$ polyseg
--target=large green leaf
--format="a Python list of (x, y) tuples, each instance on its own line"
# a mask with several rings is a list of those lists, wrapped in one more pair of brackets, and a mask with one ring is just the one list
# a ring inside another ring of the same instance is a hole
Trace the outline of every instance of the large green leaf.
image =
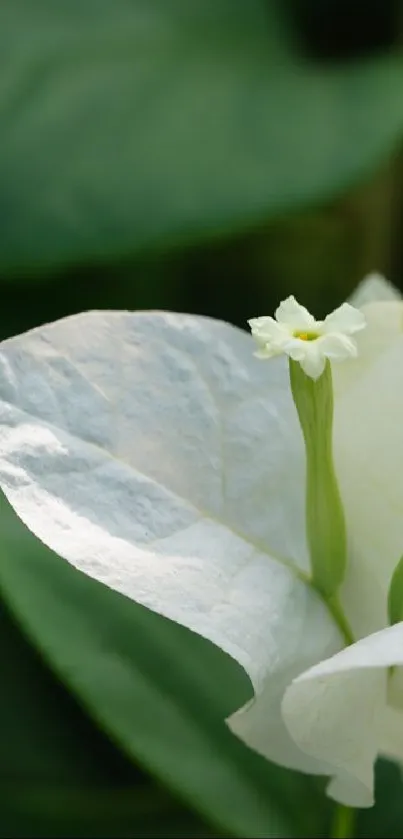
[(400, 56), (387, 55), (335, 67), (316, 64), (299, 54), (290, 24), (280, 18), (281, 0), (194, 0), (186, 5), (182, 0), (75, 0), (63, 4), (48, 0), (14, 0), (0, 8), (0, 69), (3, 82), (0, 92), (0, 267), (3, 272), (16, 267), (52, 266), (94, 257), (112, 257), (142, 248), (228, 231), (338, 191), (369, 171), (394, 147), (403, 130), (403, 64)]
[(403, 797), (402, 768), (397, 765), (385, 760), (379, 760), (376, 774), (377, 782), (377, 789), (376, 802), (373, 808), (359, 811), (356, 815), (356, 821), (354, 836), (358, 839), (376, 839), (379, 835), (387, 839), (400, 839), (403, 835)]
[(74, 570), (39, 542), (19, 521), (3, 496), (0, 505), (1, 534), (0, 559), (0, 584), (5, 598), (24, 630), (35, 642), (43, 655), (98, 723), (129, 756), (138, 760), (190, 805), (226, 831), (237, 836), (251, 835), (259, 837), (300, 835), (304, 830), (295, 826), (299, 817), (297, 805), (293, 816), (284, 814), (291, 795), (296, 805), (301, 791), (299, 778), (281, 771), (272, 773), (270, 764), (248, 751), (226, 728), (222, 718), (248, 697), (249, 689), (243, 673), (220, 651), (197, 636), (129, 601)]
[(48, 671), (38, 655), (23, 638), (2, 604), (0, 604), (0, 667), (2, 687), (0, 694), (1, 746), (0, 753), (0, 784), (40, 784), (49, 783), (63, 785), (79, 784), (108, 785), (112, 782), (125, 785), (133, 782), (134, 773), (130, 765), (92, 725), (81, 710), (57, 681)]
[(152, 786), (129, 787), (120, 789), (101, 786), (59, 786), (48, 782), (48, 785), (28, 785), (0, 788), (2, 807), (0, 826), (0, 839), (24, 839), (78, 837), (82, 839), (107, 839), (112, 836), (144, 839), (148, 837), (168, 839), (172, 837), (214, 837), (217, 833), (212, 834), (201, 820), (176, 804), (171, 797)]
[(154, 836), (207, 835), (205, 827), (176, 803), (171, 796), (147, 783), (147, 779), (120, 753), (96, 727), (48, 669), (17, 627), (4, 607), (0, 603), (0, 667), (2, 688), (0, 692), (0, 796), (1, 804), (0, 837), (31, 837), (98, 836)]

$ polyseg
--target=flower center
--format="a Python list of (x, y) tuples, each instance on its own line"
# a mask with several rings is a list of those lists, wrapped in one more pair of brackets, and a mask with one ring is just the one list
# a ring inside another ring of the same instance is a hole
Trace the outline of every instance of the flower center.
[(303, 332), (296, 330), (294, 333), (294, 337), (301, 339), (299, 340), (307, 341), (311, 341), (315, 340), (320, 336), (316, 333), (312, 332)]

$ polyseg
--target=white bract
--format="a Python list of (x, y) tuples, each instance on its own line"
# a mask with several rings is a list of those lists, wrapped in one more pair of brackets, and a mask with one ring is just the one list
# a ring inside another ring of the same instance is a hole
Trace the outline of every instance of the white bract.
[(395, 302), (400, 300), (401, 296), (397, 289), (380, 274), (375, 271), (364, 278), (355, 289), (349, 302), (355, 307), (360, 308), (368, 303), (379, 302)]
[(367, 330), (357, 333), (358, 357), (343, 365), (334, 365), (335, 409), (335, 462), (347, 524), (349, 564), (339, 596), (357, 641), (347, 648), (326, 603), (310, 584), (304, 510), (305, 454), (284, 356), (262, 365), (253, 357), (253, 337), (229, 325), (206, 318), (166, 313), (95, 312), (74, 316), (3, 342), (0, 347), (0, 484), (21, 518), (40, 539), (80, 570), (113, 589), (205, 636), (231, 655), (250, 674), (256, 698), (227, 721), (234, 732), (267, 758), (289, 767), (330, 776), (329, 795), (346, 804), (369, 806), (373, 799), (373, 763), (380, 752), (403, 760), (402, 623), (389, 628), (386, 608), (389, 581), (403, 549), (403, 307), (399, 301), (366, 305)]
[(294, 297), (290, 296), (277, 307), (274, 320), (271, 316), (253, 318), (248, 321), (253, 335), (260, 347), (256, 354), (259, 358), (269, 358), (284, 353), (299, 363), (306, 374), (315, 380), (323, 373), (327, 359), (338, 362), (357, 355), (356, 343), (350, 336), (366, 327), (363, 313), (346, 302), (322, 321), (318, 321), (309, 313), (307, 309), (299, 304)]

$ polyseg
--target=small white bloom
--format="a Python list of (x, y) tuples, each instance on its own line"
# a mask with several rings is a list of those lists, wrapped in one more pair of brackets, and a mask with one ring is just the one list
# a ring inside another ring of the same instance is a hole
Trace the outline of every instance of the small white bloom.
[(357, 357), (357, 346), (350, 336), (364, 328), (366, 323), (363, 313), (347, 303), (343, 304), (322, 321), (316, 321), (306, 308), (300, 305), (293, 296), (289, 296), (276, 310), (275, 319), (269, 316), (253, 318), (248, 321), (253, 335), (260, 347), (256, 354), (259, 358), (269, 358), (284, 353), (299, 363), (306, 374), (316, 380), (323, 372), (327, 358), (331, 361), (343, 361), (350, 357)]

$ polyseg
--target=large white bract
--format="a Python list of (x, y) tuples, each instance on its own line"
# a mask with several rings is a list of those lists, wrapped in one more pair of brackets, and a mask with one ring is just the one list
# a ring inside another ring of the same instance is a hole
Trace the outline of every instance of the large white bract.
[(373, 762), (380, 752), (403, 759), (403, 718), (398, 687), (393, 693), (394, 708), (388, 702), (388, 667), (403, 665), (403, 625), (387, 628), (386, 597), (392, 571), (403, 550), (403, 306), (398, 301), (366, 305), (367, 330), (357, 335), (359, 358), (335, 369), (335, 460), (347, 519), (350, 567), (340, 596), (358, 642), (346, 649), (325, 604), (309, 585), (304, 523), (304, 448), (283, 357), (261, 365), (254, 357), (252, 336), (227, 324), (200, 317), (163, 313), (94, 312), (71, 317), (4, 342), (0, 348), (0, 484), (21, 518), (38, 537), (77, 568), (106, 585), (209, 638), (243, 666), (252, 680), (256, 699), (228, 720), (233, 731), (263, 755), (283, 765), (330, 776), (329, 794), (348, 805), (369, 806), (373, 799)]

